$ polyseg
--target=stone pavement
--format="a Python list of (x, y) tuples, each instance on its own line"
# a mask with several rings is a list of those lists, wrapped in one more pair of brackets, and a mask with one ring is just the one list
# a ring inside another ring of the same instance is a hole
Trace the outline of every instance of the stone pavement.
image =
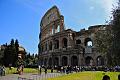
[(41, 75), (36, 73), (25, 73), (21, 75), (15, 74), (9, 74), (5, 76), (0, 76), (0, 80), (47, 80), (45, 79), (55, 77), (60, 76), (64, 74), (59, 73), (46, 73), (48, 74), (42, 73)]

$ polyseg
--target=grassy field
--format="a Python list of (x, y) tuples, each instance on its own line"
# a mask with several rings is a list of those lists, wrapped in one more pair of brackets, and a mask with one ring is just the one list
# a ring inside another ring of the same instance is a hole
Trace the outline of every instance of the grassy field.
[[(38, 73), (38, 69), (36, 68), (24, 68), (23, 73)], [(17, 73), (17, 68), (12, 68), (11, 70), (8, 68), (6, 68), (6, 72), (5, 70), (6, 74), (12, 74)], [(52, 71), (48, 69), (48, 72), (50, 72)], [(44, 69), (42, 69), (42, 72), (44, 72)], [(56, 70), (53, 71), (56, 72)]]
[[(24, 68), (24, 71), (22, 72), (27, 73), (37, 73), (39, 71), (37, 69), (31, 68)], [(5, 70), (6, 74), (12, 74), (17, 73), (17, 68), (12, 68), (11, 70), (8, 68), (6, 68), (6, 72)]]
[(120, 75), (120, 72), (105, 72), (95, 71), (97, 72), (91, 71), (86, 71), (88, 72), (84, 72), (74, 73), (68, 74), (54, 78), (47, 79), (50, 80), (102, 80), (102, 77), (105, 75), (109, 75), (110, 76), (110, 80), (119, 80), (117, 79), (118, 75), (119, 73)]

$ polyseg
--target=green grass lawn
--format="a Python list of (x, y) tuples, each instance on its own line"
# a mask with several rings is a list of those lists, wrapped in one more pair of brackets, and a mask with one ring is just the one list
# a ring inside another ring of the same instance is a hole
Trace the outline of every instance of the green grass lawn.
[[(37, 69), (31, 68), (24, 68), (24, 71), (22, 72), (27, 73), (37, 73), (39, 71)], [(6, 72), (5, 70), (6, 74), (12, 74), (17, 73), (17, 68), (12, 68), (11, 70), (8, 68), (6, 68)]]
[(120, 75), (120, 72), (105, 72), (95, 71), (97, 72), (91, 71), (87, 71), (83, 72), (75, 73), (68, 74), (54, 78), (47, 79), (50, 80), (102, 80), (102, 78), (105, 74), (106, 75), (110, 76), (110, 80), (119, 80), (117, 79), (118, 75), (119, 73)]
[[(24, 68), (23, 73), (38, 73), (38, 68)], [(5, 70), (6, 74), (12, 74), (17, 73), (17, 68), (12, 68), (11, 70), (8, 68), (6, 68), (6, 72)], [(44, 69), (42, 67), (42, 72), (44, 72)], [(52, 71), (48, 69), (48, 72), (50, 72)], [(56, 70), (53, 71), (56, 72)]]

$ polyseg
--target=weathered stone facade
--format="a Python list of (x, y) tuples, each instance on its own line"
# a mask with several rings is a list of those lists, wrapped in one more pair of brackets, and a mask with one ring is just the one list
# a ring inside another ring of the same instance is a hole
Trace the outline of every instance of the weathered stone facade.
[(100, 29), (101, 26), (106, 26), (104, 25), (90, 26), (88, 30), (83, 29), (77, 32), (70, 29), (67, 29), (66, 31), (64, 24), (64, 16), (61, 15), (57, 7), (55, 6), (53, 6), (50, 10), (49, 9), (43, 17), (40, 24), (40, 28), (39, 41), (40, 41), (38, 47), (39, 51), (39, 55), (40, 65), (51, 66), (68, 66), (66, 65), (75, 66), (92, 66), (97, 65), (99, 66), (104, 65), (104, 57), (99, 53), (96, 50), (94, 42), (94, 36), (96, 31)]

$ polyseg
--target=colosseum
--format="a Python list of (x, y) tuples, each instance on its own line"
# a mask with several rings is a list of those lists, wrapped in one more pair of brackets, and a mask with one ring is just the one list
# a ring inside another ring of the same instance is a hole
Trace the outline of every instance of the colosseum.
[(100, 29), (102, 29), (100, 28), (107, 25), (99, 25), (91, 26), (87, 29), (89, 30), (82, 29), (79, 31), (75, 31), (71, 29), (65, 29), (64, 18), (64, 16), (60, 14), (59, 9), (55, 6), (52, 7), (52, 8), (48, 10), (42, 18), (42, 19), (40, 23), (40, 27), (39, 42), (38, 48), (40, 65), (51, 66), (68, 66), (66, 65), (75, 66), (102, 66), (106, 64), (104, 56), (102, 56), (102, 53), (97, 52), (96, 48), (95, 47), (94, 36), (96, 31)]

